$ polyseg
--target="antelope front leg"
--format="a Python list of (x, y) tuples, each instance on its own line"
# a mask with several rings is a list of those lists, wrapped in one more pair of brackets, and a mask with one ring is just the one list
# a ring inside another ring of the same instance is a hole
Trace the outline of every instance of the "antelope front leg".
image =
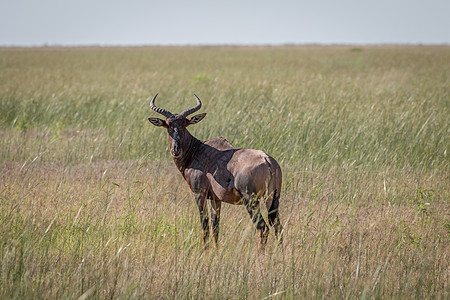
[(221, 201), (213, 200), (211, 200), (211, 222), (213, 233), (214, 240), (217, 247), (218, 242), (219, 230), (220, 213), (221, 207)]
[(206, 211), (206, 198), (204, 194), (200, 193), (195, 195), (195, 198), (198, 209), (199, 210), (200, 220), (202, 228), (202, 233), (203, 245), (206, 246), (209, 234), (209, 230), (208, 226), (209, 224), (208, 215)]

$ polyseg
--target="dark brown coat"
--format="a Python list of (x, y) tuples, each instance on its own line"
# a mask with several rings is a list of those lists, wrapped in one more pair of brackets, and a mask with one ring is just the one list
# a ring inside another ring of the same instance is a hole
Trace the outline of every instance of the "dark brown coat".
[(211, 200), (211, 220), (215, 242), (218, 240), (220, 211), (222, 202), (233, 204), (244, 204), (260, 235), (260, 245), (264, 248), (269, 229), (260, 212), (259, 201), (263, 199), (268, 210), (268, 219), (269, 225), (274, 226), (277, 238), (282, 229), (280, 222), (278, 209), (282, 180), (281, 169), (276, 160), (262, 151), (251, 149), (239, 149), (234, 147), (224, 138), (218, 137), (202, 142), (191, 135), (186, 127), (200, 122), (207, 113), (196, 115), (190, 119), (186, 116), (200, 109), (201, 103), (197, 96), (197, 106), (175, 115), (154, 105), (157, 94), (150, 103), (153, 110), (167, 117), (164, 121), (158, 118), (148, 118), (152, 125), (166, 127), (168, 134), (171, 154), (177, 167), (193, 192), (200, 214), (204, 244), (209, 234), (208, 225), (208, 217), (206, 211), (206, 199)]

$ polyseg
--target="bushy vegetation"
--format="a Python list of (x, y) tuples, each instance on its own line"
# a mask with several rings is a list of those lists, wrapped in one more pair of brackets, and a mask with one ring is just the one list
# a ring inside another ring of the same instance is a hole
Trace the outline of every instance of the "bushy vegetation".
[[(355, 48), (344, 46), (287, 47), (167, 47), (107, 48), (1, 48), (0, 56), (0, 298), (11, 298), (244, 298), (442, 298), (449, 298), (450, 194), (448, 147), (450, 143), (449, 108), (450, 50), (448, 46), (376, 46)], [(195, 104), (194, 92), (202, 99), (206, 119), (188, 129), (199, 139), (224, 136), (235, 146), (261, 149), (276, 158), (284, 171), (280, 213), (285, 229), (283, 246), (279, 248), (272, 233), (265, 253), (258, 252), (257, 237), (250, 219), (242, 206), (223, 205), (219, 248), (212, 246), (205, 252), (201, 243), (199, 219), (191, 193), (170, 159), (165, 131), (150, 125), (146, 118), (157, 115), (149, 110), (149, 99), (159, 91), (158, 105), (176, 113)]]

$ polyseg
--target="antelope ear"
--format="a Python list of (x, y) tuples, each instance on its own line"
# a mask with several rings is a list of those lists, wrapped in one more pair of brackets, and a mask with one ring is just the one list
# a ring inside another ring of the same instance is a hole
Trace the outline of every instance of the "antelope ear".
[(202, 120), (206, 115), (206, 113), (201, 113), (203, 114), (199, 114), (192, 117), (187, 120), (187, 126), (191, 125), (196, 124)]
[(160, 127), (163, 126), (161, 127), (166, 127), (166, 123), (161, 119), (157, 118), (148, 118), (149, 122), (156, 126)]

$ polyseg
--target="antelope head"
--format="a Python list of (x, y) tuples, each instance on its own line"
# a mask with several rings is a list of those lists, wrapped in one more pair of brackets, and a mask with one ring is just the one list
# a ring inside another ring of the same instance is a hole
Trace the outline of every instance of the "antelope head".
[(188, 118), (189, 115), (199, 110), (202, 104), (199, 98), (194, 94), (198, 103), (195, 107), (187, 109), (179, 114), (173, 114), (167, 110), (156, 106), (154, 102), (158, 94), (156, 94), (150, 104), (151, 109), (167, 118), (166, 119), (154, 118), (147, 118), (154, 125), (160, 127), (164, 127), (167, 129), (171, 154), (173, 158), (178, 158), (182, 157), (184, 152), (189, 146), (192, 137), (186, 128), (187, 126), (195, 124), (199, 122), (205, 117), (206, 113), (199, 114), (192, 117)]

